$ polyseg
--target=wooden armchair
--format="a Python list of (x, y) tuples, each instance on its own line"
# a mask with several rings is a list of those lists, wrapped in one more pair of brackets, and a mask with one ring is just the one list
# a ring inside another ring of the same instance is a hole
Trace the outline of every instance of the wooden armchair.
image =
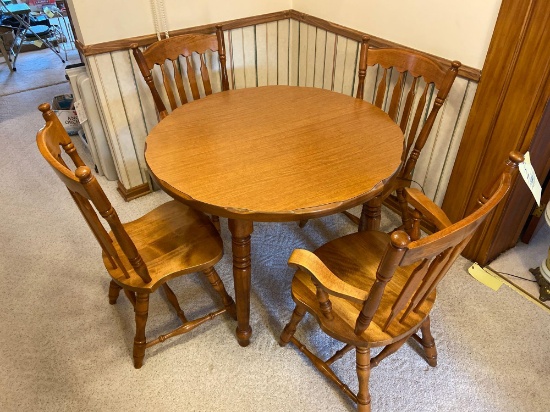
[[(400, 230), (389, 235), (378, 231), (364, 231), (345, 236), (323, 245), (313, 253), (298, 249), (292, 253), (288, 263), (298, 269), (292, 281), (292, 295), (296, 307), (280, 338), (281, 346), (291, 342), (310, 359), (320, 372), (333, 381), (358, 405), (358, 411), (371, 411), (369, 388), (370, 369), (376, 366), (386, 357), (395, 352), (411, 337), (423, 346), (429, 366), (436, 366), (437, 358), (435, 343), (430, 331), (430, 313), (436, 297), (436, 287), (478, 228), (506, 194), (523, 156), (519, 153), (512, 152), (503, 172), (489, 190), (481, 196), (478, 210), (453, 225), (442, 211), (417, 189), (405, 188), (403, 192), (405, 200), (414, 207), (413, 224), (407, 233)], [(297, 326), (307, 311), (314, 316), (324, 332), (346, 345), (326, 361), (320, 359), (294, 337)], [(355, 347), (359, 390), (356, 395), (337, 377), (330, 367), (332, 363)], [(429, 219), (439, 231), (421, 239), (419, 225), (422, 214)], [(370, 359), (370, 350), (374, 347), (384, 347), (376, 357)], [(416, 334), (419, 329), (422, 336)]]
[[(172, 110), (183, 104), (187, 103), (190, 99), (197, 100), (201, 98), (201, 91), (199, 87), (201, 84), (203, 95), (212, 95), (212, 88), (206, 60), (207, 51), (218, 52), (220, 65), (221, 87), (222, 91), (229, 90), (229, 85), (226, 64), (226, 58), (224, 38), (222, 28), (218, 24), (215, 35), (197, 34), (186, 34), (161, 40), (153, 44), (143, 51), (136, 44), (132, 44), (133, 53), (138, 66), (151, 92), (161, 120), (169, 114), (162, 97), (164, 95)], [(162, 85), (155, 85), (153, 70), (159, 64), (162, 75)], [(190, 96), (186, 91), (187, 83)]]
[[(359, 224), (359, 230), (378, 229), (380, 224), (381, 206), (385, 199), (394, 192), (393, 204), (398, 204), (405, 230), (410, 228), (410, 217), (402, 189), (410, 186), (417, 161), (433, 127), (439, 111), (447, 97), (461, 65), (459, 61), (453, 61), (450, 67), (444, 69), (434, 60), (410, 50), (400, 49), (369, 49), (367, 37), (361, 44), (357, 97), (362, 99), (364, 95), (366, 73), (369, 67), (378, 67), (378, 80), (374, 95), (374, 104), (385, 111), (400, 127), (405, 137), (405, 145), (403, 155), (404, 166), (398, 175), (387, 187), (382, 194), (364, 205), (359, 222), (349, 216)], [(431, 104), (432, 95), (436, 96)]]
[[(103, 262), (112, 279), (109, 290), (109, 302), (115, 305), (121, 288), (134, 307), (136, 327), (133, 350), (134, 366), (139, 369), (142, 365), (145, 349), (172, 337), (185, 333), (227, 311), (236, 319), (235, 305), (213, 267), (223, 256), (222, 240), (207, 216), (176, 201), (166, 203), (134, 221), (122, 224), (102, 189), (90, 170), (81, 159), (59, 120), (48, 103), (38, 106), (47, 124), (37, 133), (37, 145), (42, 155), (64, 183), (103, 251)], [(224, 308), (194, 320), (187, 319), (173, 291), (167, 284), (168, 280), (195, 272), (202, 272), (221, 298)], [(149, 296), (161, 286), (183, 325), (151, 341), (146, 339), (145, 330), (148, 314)], [(61, 147), (75, 165), (76, 171), (71, 170), (62, 158)], [(100, 221), (97, 211), (113, 230), (108, 234)]]

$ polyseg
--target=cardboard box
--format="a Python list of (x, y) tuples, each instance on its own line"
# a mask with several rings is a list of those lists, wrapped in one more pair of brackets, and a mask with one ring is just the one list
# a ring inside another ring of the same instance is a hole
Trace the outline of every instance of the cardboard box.
[(57, 115), (60, 121), (69, 135), (76, 135), (81, 127), (76, 110), (74, 110), (73, 98), (73, 94), (65, 94), (63, 95), (55, 96), (52, 102), (52, 109)]

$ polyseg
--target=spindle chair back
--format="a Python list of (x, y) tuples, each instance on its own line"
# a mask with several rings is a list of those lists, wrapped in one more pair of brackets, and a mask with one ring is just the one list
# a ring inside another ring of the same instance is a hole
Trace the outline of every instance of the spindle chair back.
[[(371, 410), (368, 385), (371, 369), (397, 350), (411, 337), (422, 345), (429, 366), (437, 366), (437, 353), (434, 340), (430, 330), (430, 315), (436, 296), (436, 287), (445, 275), (477, 230), (506, 195), (518, 170), (518, 164), (523, 161), (523, 155), (512, 151), (502, 173), (480, 196), (477, 209), (468, 216), (453, 224), (441, 209), (417, 189), (404, 188), (404, 197), (412, 207), (412, 226), (408, 231), (398, 230), (390, 234), (372, 230), (358, 232), (331, 241), (312, 252), (296, 248), (290, 256), (289, 264), (298, 269), (293, 278), (291, 290), (296, 307), (280, 338), (281, 346), (291, 342), (311, 360), (318, 370), (335, 383), (358, 405), (358, 411), (366, 412)], [(324, 332), (346, 345), (325, 361), (316, 356), (302, 343), (294, 337), (297, 326), (307, 312), (312, 314)], [(355, 348), (359, 391), (355, 394), (339, 379), (330, 366), (346, 353)], [(420, 223), (424, 216), (438, 229), (435, 233), (421, 238)], [(375, 358), (370, 359), (370, 347), (384, 347)], [(419, 329), (423, 335), (416, 335)]]
[[(39, 106), (46, 124), (37, 134), (37, 143), (40, 153), (63, 182), (103, 251), (103, 262), (111, 277), (109, 289), (109, 303), (115, 304), (121, 289), (135, 308), (136, 326), (133, 354), (135, 368), (141, 368), (146, 348), (170, 338), (185, 333), (227, 311), (232, 317), (236, 318), (235, 305), (213, 267), (223, 256), (223, 244), (218, 232), (207, 216), (176, 201), (167, 202), (134, 221), (123, 224), (91, 170), (80, 157), (73, 143), (49, 104), (45, 103)], [(201, 271), (221, 298), (224, 308), (197, 319), (188, 321), (174, 293), (166, 282), (172, 278)], [(152, 341), (146, 341), (145, 330), (148, 313), (149, 295), (162, 286), (169, 302), (173, 306), (182, 325)], [(100, 221), (101, 216), (111, 229), (109, 234)], [(75, 170), (66, 163), (70, 160), (74, 165)]]
[[(219, 73), (222, 91), (229, 90), (229, 85), (226, 64), (226, 57), (224, 37), (222, 29), (218, 24), (216, 28), (216, 34), (187, 34), (171, 37), (157, 41), (142, 51), (136, 43), (131, 46), (138, 66), (152, 94), (155, 105), (162, 120), (169, 113), (162, 96), (166, 96), (171, 111), (191, 100), (197, 100), (204, 96), (212, 94), (213, 90), (207, 60), (208, 52), (218, 52), (220, 67)], [(162, 82), (156, 81), (153, 73), (155, 66), (160, 66)]]
[(448, 96), (462, 63), (454, 60), (448, 68), (443, 67), (435, 60), (412, 50), (396, 48), (376, 49), (368, 47), (368, 38), (364, 38), (361, 45), (357, 94), (357, 98), (365, 98), (365, 81), (367, 70), (376, 70), (376, 83), (373, 89), (373, 104), (387, 112), (391, 119), (399, 125), (405, 137), (403, 156), (403, 168), (381, 196), (369, 202), (370, 210), (365, 206), (360, 221), (360, 230), (379, 228), (381, 204), (392, 192), (396, 192), (394, 203), (398, 202), (404, 226), (410, 225), (410, 218), (402, 192), (402, 188), (410, 186), (418, 159), (431, 133), (439, 112)]

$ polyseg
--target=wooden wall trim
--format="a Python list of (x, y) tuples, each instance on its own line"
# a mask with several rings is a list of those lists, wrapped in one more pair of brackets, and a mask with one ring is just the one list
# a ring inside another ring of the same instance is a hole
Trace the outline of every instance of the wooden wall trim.
[[(359, 41), (367, 34), (370, 38), (370, 45), (377, 48), (397, 47), (412, 50), (430, 57), (438, 61), (441, 66), (446, 67), (450, 66), (451, 60), (436, 56), (393, 42), (350, 28), (294, 10), (283, 11), (238, 19), (216, 23), (169, 31), (170, 37), (190, 33), (210, 33), (214, 31), (216, 25), (221, 24), (224, 30), (229, 30), (286, 19), (293, 19), (328, 31), (344, 37)], [(158, 40), (156, 34), (140, 36), (96, 44), (86, 45), (77, 40), (76, 44), (79, 51), (87, 57), (94, 55), (122, 50), (129, 49), (131, 44), (136, 43), (140, 46), (147, 46)], [(460, 66), (458, 76), (477, 82), (481, 79), (481, 70), (467, 66)]]
[(146, 183), (126, 189), (119, 179), (117, 182), (117, 190), (124, 200), (128, 202), (137, 198), (143, 196), (152, 192), (151, 188), (148, 183)]
[[(328, 31), (354, 40), (359, 41), (366, 35), (370, 36), (369, 46), (376, 48), (402, 48), (414, 51), (427, 56), (437, 61), (441, 66), (446, 68), (451, 65), (451, 60), (420, 51), (403, 45), (350, 28), (294, 10), (290, 10), (290, 17), (298, 21), (303, 22)], [(460, 66), (458, 76), (478, 82), (481, 77), (481, 70), (467, 66)]]

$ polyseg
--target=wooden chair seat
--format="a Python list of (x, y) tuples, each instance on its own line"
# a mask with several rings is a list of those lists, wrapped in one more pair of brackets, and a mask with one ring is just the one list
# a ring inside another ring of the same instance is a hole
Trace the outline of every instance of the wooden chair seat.
[(114, 281), (124, 288), (137, 292), (143, 292), (152, 293), (162, 284), (172, 278), (186, 274), (200, 272), (215, 265), (223, 255), (223, 242), (207, 216), (176, 201), (171, 201), (162, 205), (136, 220), (122, 225), (140, 252), (141, 256), (149, 271), (151, 282), (146, 283), (137, 275), (117, 241), (112, 231), (109, 233), (116, 251), (130, 277), (126, 278), (124, 272), (118, 267), (113, 267), (107, 255), (103, 253), (104, 264)]
[[(324, 332), (337, 339), (355, 346), (375, 347), (384, 346), (410, 335), (412, 330), (418, 329), (430, 312), (435, 300), (436, 294), (435, 289), (417, 311), (411, 313), (403, 322), (393, 322), (386, 331), (382, 331), (386, 321), (390, 314), (392, 306), (414, 270), (418, 266), (418, 262), (406, 267), (398, 267), (392, 278), (388, 283), (378, 309), (368, 328), (359, 336), (354, 333), (355, 324), (358, 316), (362, 309), (362, 304), (335, 296), (331, 296), (333, 319), (329, 320), (322, 313), (316, 295), (316, 287), (309, 274), (301, 270), (297, 271), (292, 282), (292, 297), (307, 306), (309, 312), (316, 318)], [(313, 252), (341, 280), (368, 293), (376, 279), (376, 272), (384, 252), (390, 241), (390, 235), (375, 231), (366, 231), (348, 235), (329, 242)], [(346, 269), (341, 271), (342, 261), (346, 263)], [(404, 312), (405, 307), (397, 317)]]

